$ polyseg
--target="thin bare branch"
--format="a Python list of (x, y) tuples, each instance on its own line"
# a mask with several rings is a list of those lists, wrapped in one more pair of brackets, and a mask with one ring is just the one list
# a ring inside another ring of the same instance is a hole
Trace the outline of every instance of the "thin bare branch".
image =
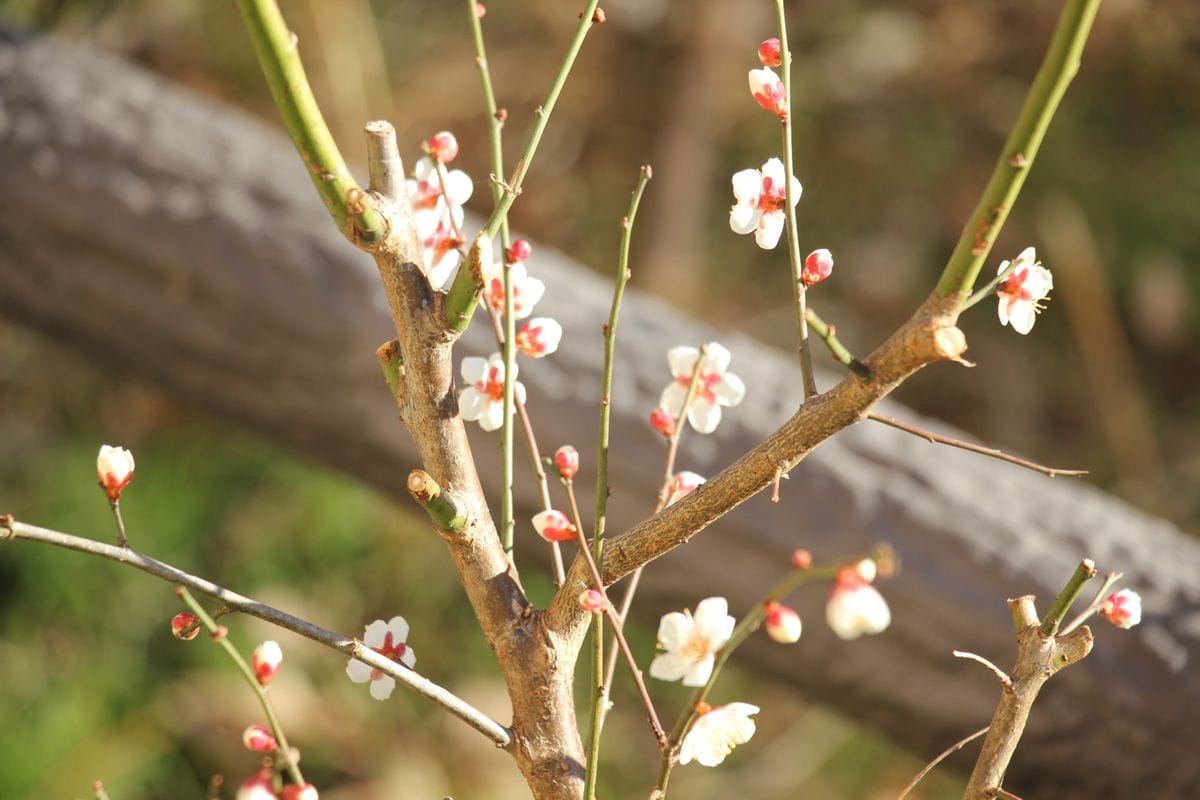
[(219, 601), (230, 609), (261, 619), (351, 656), (395, 679), (403, 685), (439, 705), (489, 738), (499, 747), (507, 747), (512, 741), (507, 729), (445, 688), (377, 653), (357, 640), (339, 635), (275, 608), (261, 603), (131, 549), (117, 547), (93, 540), (31, 525), (6, 517), (0, 519), (0, 539), (34, 541), (108, 559), (140, 570), (174, 584), (178, 584)]

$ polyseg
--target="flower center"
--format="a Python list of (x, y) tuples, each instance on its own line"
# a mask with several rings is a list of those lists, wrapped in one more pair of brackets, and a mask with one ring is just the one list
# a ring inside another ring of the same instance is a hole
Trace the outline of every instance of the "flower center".
[(783, 210), (786, 202), (786, 190), (784, 186), (776, 184), (772, 178), (763, 176), (762, 189), (758, 202), (758, 208), (765, 213)]
[[(392, 632), (388, 631), (385, 636), (384, 641), (380, 647), (371, 649), (389, 659), (399, 663), (407, 650), (407, 645), (403, 642), (395, 642)], [(373, 669), (371, 675), (371, 680), (378, 680), (385, 676), (379, 669)]]
[(1016, 300), (1024, 301), (1028, 301), (1032, 299), (1032, 294), (1024, 285), (1029, 276), (1029, 271), (1027, 267), (1023, 267), (1013, 272), (1005, 279), (1000, 288), (1000, 292)]
[(504, 392), (504, 380), (499, 366), (493, 366), (489, 368), (486, 384), (478, 390), (487, 395), (492, 401), (498, 402), (503, 400)]
[[(698, 380), (694, 397), (703, 399), (710, 404), (716, 404), (717, 400), (713, 387), (721, 383), (722, 376), (717, 373), (702, 371)], [(676, 382), (686, 389), (691, 383), (691, 375), (682, 375), (676, 378)]]

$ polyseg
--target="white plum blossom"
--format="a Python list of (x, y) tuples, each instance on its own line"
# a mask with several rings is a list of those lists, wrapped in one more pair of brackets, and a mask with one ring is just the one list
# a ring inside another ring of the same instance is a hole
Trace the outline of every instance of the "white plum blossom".
[[(1029, 247), (1022, 251), (1013, 263), (1011, 271), (996, 289), (999, 300), (998, 315), (1001, 325), (1010, 325), (1017, 333), (1026, 334), (1030, 332), (1041, 309), (1040, 301), (1046, 298), (1053, 287), (1052, 273), (1037, 262), (1035, 248)], [(1010, 265), (1010, 261), (1002, 261), (997, 274), (1003, 273)]]
[[(388, 621), (376, 620), (367, 626), (362, 640), (365, 645), (381, 655), (411, 669), (415, 666), (416, 658), (414, 652), (406, 643), (409, 627), (405, 619), (399, 615)], [(347, 664), (346, 672), (351, 681), (356, 683), (371, 682), (369, 689), (373, 698), (383, 701), (389, 698), (396, 685), (395, 679), (352, 657)]]
[[(530, 276), (524, 263), (518, 261), (510, 266), (510, 279), (512, 283), (512, 306), (514, 319), (522, 319), (528, 317), (545, 292), (545, 284), (540, 280)], [(504, 310), (504, 287), (502, 265), (496, 264), (492, 269), (484, 290), (485, 297), (493, 309), (502, 315)]]
[(515, 346), (525, 355), (530, 358), (540, 358), (555, 353), (561, 341), (563, 331), (561, 325), (555, 319), (548, 317), (535, 317), (524, 324), (521, 329), (517, 331), (514, 340)]
[(746, 703), (734, 702), (708, 710), (697, 719), (682, 741), (679, 756), (679, 764), (687, 764), (694, 760), (704, 766), (717, 767), (736, 746), (748, 742), (757, 729), (751, 716), (759, 712), (759, 707)]
[[(497, 352), (487, 359), (476, 357), (464, 358), (461, 365), (461, 375), (467, 386), (460, 392), (459, 401), (463, 419), (467, 421), (478, 421), (484, 431), (498, 430), (503, 424), (503, 404), (505, 373), (505, 365), (502, 355)], [(513, 364), (514, 398), (523, 403), (525, 398), (525, 387), (515, 379), (518, 372), (518, 364)]]
[[(737, 375), (727, 372), (731, 359), (730, 351), (718, 343), (712, 342), (707, 345), (707, 354), (699, 376), (695, 393), (688, 409), (687, 418), (696, 431), (704, 434), (711, 433), (721, 421), (721, 406), (731, 407), (741, 402), (745, 393), (745, 386)], [(676, 416), (683, 405), (699, 353), (697, 347), (679, 346), (668, 351), (668, 360), (674, 381), (662, 391), (659, 404)]]
[(867, 558), (858, 564), (839, 570), (831, 593), (826, 606), (826, 619), (833, 632), (842, 640), (853, 640), (863, 635), (880, 633), (890, 625), (891, 617), (890, 610), (884, 598), (869, 581), (874, 578), (874, 562)]
[(418, 239), (421, 244), (425, 270), (431, 284), (439, 290), (445, 286), (461, 260), (459, 249), (464, 243), (460, 238), (464, 220), (462, 206), (473, 194), (473, 182), (467, 174), (460, 170), (447, 170), (444, 189), (436, 163), (433, 158), (426, 157), (418, 160), (414, 168), (413, 177), (406, 182)]
[(659, 645), (664, 651), (656, 656), (650, 666), (650, 675), (658, 680), (671, 681), (682, 679), (683, 685), (696, 687), (705, 685), (711, 675), (715, 660), (715, 655), (731, 636), (736, 621), (728, 612), (727, 600), (722, 597), (712, 597), (701, 601), (697, 606), (694, 615), (688, 611), (668, 613), (661, 618), (657, 636)]
[[(732, 178), (733, 192), (737, 201), (730, 211), (730, 227), (737, 234), (755, 233), (756, 242), (761, 249), (774, 249), (778, 243), (785, 224), (785, 209), (787, 201), (784, 167), (779, 158), (770, 158), (760, 170), (748, 169), (735, 173)], [(793, 207), (802, 195), (802, 185), (793, 175), (791, 180)]]

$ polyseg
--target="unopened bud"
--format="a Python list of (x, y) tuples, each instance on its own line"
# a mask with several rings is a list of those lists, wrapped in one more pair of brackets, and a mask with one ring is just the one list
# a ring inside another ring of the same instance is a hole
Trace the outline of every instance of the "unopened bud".
[(604, 596), (601, 592), (595, 589), (587, 589), (580, 593), (578, 597), (578, 603), (582, 609), (591, 613), (600, 613), (606, 611), (606, 604)]
[(770, 67), (778, 67), (782, 65), (781, 43), (778, 38), (772, 37), (762, 42), (758, 48), (758, 55), (763, 66)]
[(544, 539), (551, 542), (559, 542), (572, 541), (577, 538), (576, 528), (565, 514), (557, 510), (552, 509), (541, 512), (533, 517), (533, 523), (539, 535)]
[(173, 635), (177, 638), (183, 640), (192, 640), (199, 634), (199, 621), (195, 614), (188, 612), (180, 612), (173, 617), (171, 621), (171, 627)]
[(104, 444), (100, 449), (97, 459), (97, 472), (100, 485), (104, 490), (110, 502), (114, 503), (118, 501), (123, 490), (131, 481), (135, 465), (131, 451), (121, 447), (114, 447)]
[(460, 150), (455, 136), (450, 131), (441, 131), (433, 136), (424, 143), (423, 148), (433, 159), (443, 164), (447, 164), (454, 160)]
[(794, 550), (791, 556), (791, 563), (794, 568), (800, 570), (806, 570), (810, 568), (813, 560), (811, 552), (803, 548), (799, 548)]
[(665, 437), (669, 437), (674, 434), (676, 426), (676, 420), (674, 416), (668, 409), (660, 406), (650, 414), (650, 423), (653, 428)]
[(318, 791), (312, 784), (307, 783), (302, 786), (295, 784), (290, 784), (284, 787), (281, 794), (282, 800), (318, 800)]
[(561, 477), (565, 480), (570, 480), (578, 472), (579, 466), (579, 455), (577, 450), (571, 445), (564, 445), (557, 450), (554, 457), (555, 465)]
[(252, 665), (259, 684), (265, 686), (271, 681), (281, 666), (283, 655), (280, 647), (275, 641), (269, 640), (259, 645), (252, 654)]
[(818, 249), (809, 254), (806, 258), (802, 270), (801, 279), (805, 286), (811, 286), (828, 278), (832, 271), (834, 264), (831, 252), (827, 249)]
[(277, 748), (277, 743), (274, 737), (266, 727), (260, 724), (253, 724), (245, 729), (242, 736), (243, 745), (249, 750), (257, 752), (274, 752)]
[(510, 246), (506, 254), (506, 261), (509, 263), (518, 263), (526, 260), (532, 255), (532, 246), (527, 240), (521, 239), (516, 239)]
[(768, 634), (774, 641), (785, 644), (794, 643), (801, 637), (802, 623), (797, 613), (791, 608), (774, 601), (766, 603), (765, 627)]

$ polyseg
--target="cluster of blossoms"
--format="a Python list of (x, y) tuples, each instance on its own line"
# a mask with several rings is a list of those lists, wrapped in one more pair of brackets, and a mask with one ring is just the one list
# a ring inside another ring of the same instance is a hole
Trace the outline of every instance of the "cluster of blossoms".
[(462, 231), (464, 221), (463, 206), (473, 193), (474, 185), (470, 177), (463, 171), (445, 167), (458, 155), (458, 144), (452, 133), (444, 131), (434, 135), (422, 145), (427, 155), (416, 162), (412, 176), (406, 183), (418, 239), (421, 245), (426, 274), (434, 288), (440, 289), (446, 286), (462, 259), (461, 249), (465, 242)]

